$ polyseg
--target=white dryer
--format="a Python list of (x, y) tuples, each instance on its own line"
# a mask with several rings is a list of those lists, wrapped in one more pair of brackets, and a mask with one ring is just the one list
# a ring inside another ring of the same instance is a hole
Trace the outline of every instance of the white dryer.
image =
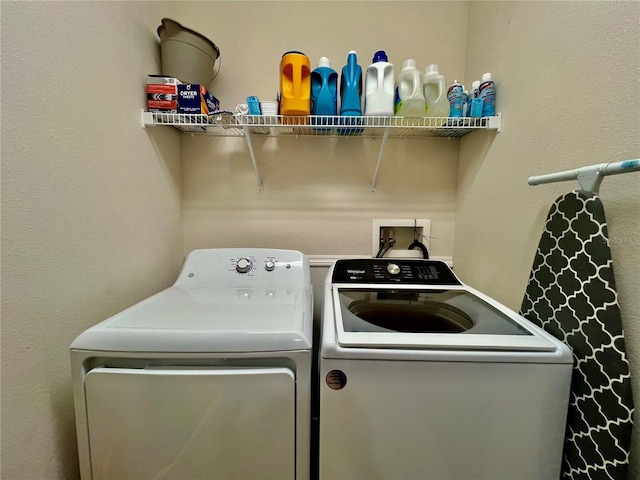
[(308, 479), (310, 474), (310, 404), (312, 329), (312, 296), (308, 259), (298, 251), (263, 249), (211, 249), (193, 251), (186, 260), (177, 281), (171, 287), (83, 332), (70, 346), (81, 476), (84, 480), (113, 479)]
[(322, 339), (320, 349), (320, 387), (319, 466), (321, 479), (404, 479), (472, 480), (559, 479), (572, 367), (572, 354), (568, 347), (496, 301), (461, 283), (445, 263), (426, 260), (375, 259), (338, 260), (328, 273), (325, 288)]

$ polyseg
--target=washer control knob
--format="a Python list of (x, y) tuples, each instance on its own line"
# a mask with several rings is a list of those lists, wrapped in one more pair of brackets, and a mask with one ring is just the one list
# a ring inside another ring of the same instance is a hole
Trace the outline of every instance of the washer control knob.
[(265, 269), (270, 272), (274, 270), (276, 265), (275, 266), (275, 262), (271, 260), (267, 260), (265, 264)]
[(239, 273), (246, 273), (250, 271), (252, 267), (252, 262), (248, 259), (243, 257), (243, 258), (238, 259), (236, 263), (236, 271)]
[(397, 264), (391, 263), (390, 262), (387, 266), (387, 271), (392, 275), (398, 275), (400, 272), (400, 268)]

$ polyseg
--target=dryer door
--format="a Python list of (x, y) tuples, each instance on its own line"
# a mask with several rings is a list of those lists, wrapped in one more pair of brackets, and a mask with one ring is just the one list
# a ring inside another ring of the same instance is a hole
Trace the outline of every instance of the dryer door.
[(147, 367), (143, 369), (95, 368), (85, 377), (85, 387), (93, 479), (184, 479), (193, 478), (245, 479), (250, 478), (293, 479), (295, 469), (295, 379), (292, 370), (280, 368)]

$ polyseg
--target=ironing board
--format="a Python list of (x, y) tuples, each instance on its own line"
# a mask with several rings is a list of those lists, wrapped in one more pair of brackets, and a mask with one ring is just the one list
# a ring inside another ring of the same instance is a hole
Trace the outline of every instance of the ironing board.
[(633, 402), (631, 389), (629, 365), (625, 353), (625, 345), (603, 206), (598, 196), (588, 191), (574, 191), (559, 197), (550, 210), (534, 261), (520, 314), (572, 347), (574, 357), (574, 366), (563, 456), (562, 479), (626, 479), (632, 427)]

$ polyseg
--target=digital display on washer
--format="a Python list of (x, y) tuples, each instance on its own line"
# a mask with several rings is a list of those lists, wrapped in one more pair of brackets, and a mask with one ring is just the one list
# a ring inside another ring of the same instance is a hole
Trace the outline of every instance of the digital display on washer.
[(343, 326), (345, 332), (385, 332), (430, 333), (483, 334), (502, 335), (533, 335), (508, 316), (478, 297), (464, 290), (411, 290), (338, 288)]
[(445, 263), (439, 261), (425, 260), (389, 259), (374, 258), (376, 259), (369, 259), (338, 260), (335, 265), (332, 279), (333, 283), (387, 283), (437, 285), (460, 285), (454, 274)]

